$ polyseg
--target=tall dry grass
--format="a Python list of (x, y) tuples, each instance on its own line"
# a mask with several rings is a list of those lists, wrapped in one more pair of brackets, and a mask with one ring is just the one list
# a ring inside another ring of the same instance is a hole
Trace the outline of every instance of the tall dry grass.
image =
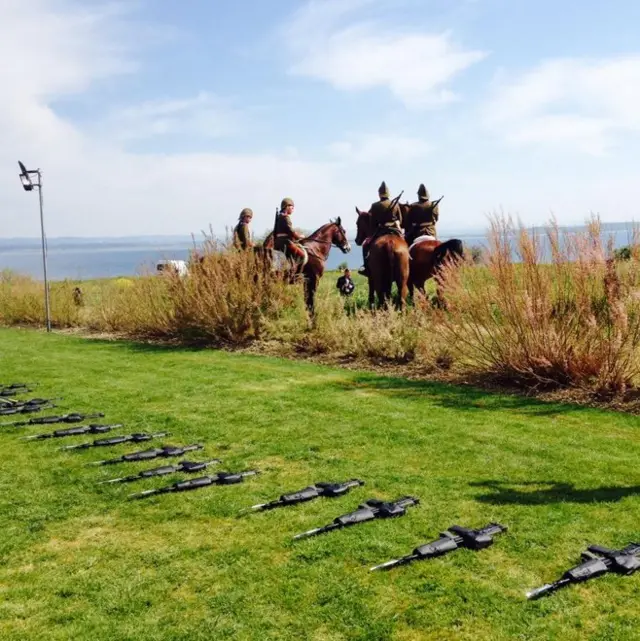
[(242, 344), (263, 338), (267, 323), (286, 313), (295, 303), (296, 294), (271, 271), (257, 268), (257, 259), (252, 252), (240, 252), (206, 237), (201, 250), (190, 260), (188, 277), (182, 277), (170, 271), (160, 276), (145, 276), (131, 281), (129, 285), (116, 289), (107, 286), (100, 299), (92, 328), (125, 333), (133, 337), (169, 338), (187, 343), (228, 344)]
[[(44, 291), (44, 284), (27, 276), (17, 274), (10, 270), (2, 270), (0, 274), (0, 325), (22, 325), (43, 326), (46, 322)], [(80, 322), (80, 308), (74, 303), (73, 292), (74, 285), (67, 281), (63, 281), (50, 284), (49, 292), (51, 325), (57, 328), (65, 328), (77, 326)]]
[[(170, 273), (94, 283), (87, 287), (87, 305), (80, 309), (73, 304), (72, 284), (61, 283), (52, 288), (52, 310), (56, 327), (77, 325), (136, 338), (169, 339), (188, 344), (237, 345), (268, 342), (291, 352), (414, 363), (431, 368), (453, 368), (460, 373), (473, 372), (527, 386), (549, 387), (576, 386), (610, 397), (640, 385), (640, 246), (637, 235), (632, 240), (629, 260), (615, 262), (612, 243), (603, 237), (598, 219), (591, 219), (586, 230), (565, 234), (552, 222), (543, 238), (513, 224), (510, 218), (495, 217), (491, 220), (490, 245), (479, 263), (471, 254), (462, 266), (446, 266), (437, 280), (448, 307), (438, 310), (422, 297), (403, 313), (392, 310), (370, 312), (363, 303), (367, 293), (359, 292), (357, 300), (341, 298), (327, 281), (317, 294), (315, 318), (310, 319), (304, 307), (302, 284), (291, 285), (257, 262), (253, 252), (240, 252), (207, 237), (198, 256), (194, 255), (187, 278)], [(42, 284), (5, 272), (0, 278), (0, 324), (43, 324)]]
[[(542, 239), (504, 217), (494, 217), (491, 222), (490, 245), (483, 268), (475, 268), (469, 263), (459, 268), (449, 265), (442, 272), (439, 282), (448, 305), (439, 325), (439, 331), (444, 339), (455, 345), (457, 355), (469, 369), (508, 379), (516, 383), (541, 386), (578, 386), (606, 395), (623, 393), (640, 382), (640, 250), (637, 234), (633, 237), (631, 259), (622, 264), (613, 259), (612, 239), (604, 239), (598, 218), (591, 219), (585, 231), (562, 234), (553, 221), (547, 229), (546, 238), (551, 257), (550, 262), (543, 261)], [(512, 259), (512, 249), (518, 256), (517, 262)]]

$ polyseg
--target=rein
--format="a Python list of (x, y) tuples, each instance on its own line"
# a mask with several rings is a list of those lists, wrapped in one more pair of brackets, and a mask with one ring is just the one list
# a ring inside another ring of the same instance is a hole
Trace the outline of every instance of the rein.
[[(328, 256), (322, 256), (315, 252), (305, 245), (305, 242), (310, 242), (317, 243), (321, 245), (327, 245), (330, 247), (334, 245), (333, 240), (325, 240), (314, 238), (314, 234), (319, 233), (322, 229), (319, 230), (310, 236), (302, 239), (299, 242), (306, 247), (305, 248), (309, 253), (322, 260), (327, 260)], [(338, 244), (336, 247), (341, 248)], [(331, 226), (328, 224), (327, 228)]]

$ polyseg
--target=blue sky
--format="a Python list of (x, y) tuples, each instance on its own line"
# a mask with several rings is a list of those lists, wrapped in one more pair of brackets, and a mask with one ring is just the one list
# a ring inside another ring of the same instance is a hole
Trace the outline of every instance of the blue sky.
[(353, 229), (355, 205), (366, 207), (374, 200), (381, 180), (411, 201), (422, 181), (437, 198), (442, 194), (440, 235), (485, 227), (489, 214), (502, 211), (533, 225), (546, 222), (553, 213), (560, 223), (574, 224), (597, 212), (605, 222), (638, 219), (639, 192), (636, 165), (640, 145), (640, 3), (629, 0), (567, 2), (511, 0), (142, 0), (122, 2), (31, 0), (27, 14), (22, 1), (2, 0), (0, 16), (0, 237), (38, 235), (36, 196), (22, 192), (16, 177), (17, 158), (44, 170), (47, 232), (49, 236), (106, 236), (196, 233), (211, 226), (217, 233), (232, 225), (243, 206), (255, 209), (254, 229), (260, 233), (272, 223), (274, 208), (285, 195), (296, 200), (295, 223), (311, 230), (340, 214)]

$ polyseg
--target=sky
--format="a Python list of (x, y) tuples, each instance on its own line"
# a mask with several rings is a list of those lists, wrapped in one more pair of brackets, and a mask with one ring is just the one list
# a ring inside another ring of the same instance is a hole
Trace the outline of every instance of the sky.
[(420, 182), (437, 198), (441, 196), (439, 236), (485, 228), (492, 214), (503, 213), (527, 224), (545, 224), (553, 215), (560, 224), (579, 224), (595, 213), (606, 223), (639, 219), (640, 99), (640, 1), (624, 0), (351, 0), (128, 0), (121, 2), (83, 0), (1, 0), (0, 17), (0, 237), (36, 237), (40, 234), (37, 195), (20, 189), (17, 160), (42, 171), (47, 236), (108, 236), (221, 233), (234, 225), (242, 208), (253, 208), (255, 234), (272, 227), (276, 207), (285, 195), (295, 200), (294, 225), (311, 231), (339, 215), (349, 231), (355, 228), (355, 207), (369, 208), (383, 179), (394, 196), (404, 190), (403, 200), (414, 201)]

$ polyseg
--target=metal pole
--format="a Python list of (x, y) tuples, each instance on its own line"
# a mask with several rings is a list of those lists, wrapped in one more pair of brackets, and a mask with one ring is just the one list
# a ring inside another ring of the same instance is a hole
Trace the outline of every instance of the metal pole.
[(49, 291), (47, 273), (47, 265), (46, 254), (45, 237), (43, 213), (42, 177), (40, 169), (37, 170), (40, 210), (41, 234), (44, 278), (45, 296), (45, 302), (46, 320), (47, 332), (51, 332), (50, 304), (49, 297)]

